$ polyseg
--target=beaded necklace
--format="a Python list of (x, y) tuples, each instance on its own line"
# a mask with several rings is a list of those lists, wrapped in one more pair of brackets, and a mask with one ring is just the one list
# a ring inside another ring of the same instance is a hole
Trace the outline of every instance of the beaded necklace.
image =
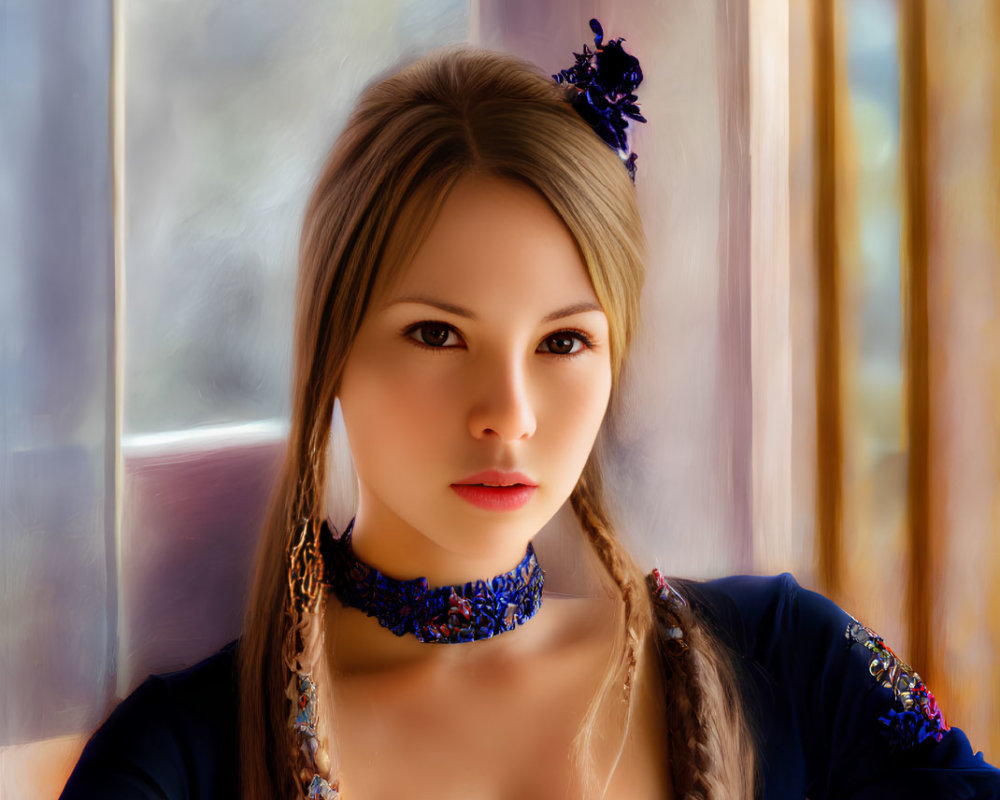
[(326, 525), (321, 533), (321, 548), (324, 566), (324, 582), (344, 605), (361, 610), (398, 636), (412, 634), (423, 643), (459, 643), (477, 641), (514, 629), (534, 616), (541, 604), (544, 575), (530, 542), (524, 557), (514, 568), (491, 579), (471, 581), (462, 585), (430, 587), (426, 578), (399, 580), (389, 577), (357, 558), (351, 546), (352, 521), (342, 536), (335, 539)]

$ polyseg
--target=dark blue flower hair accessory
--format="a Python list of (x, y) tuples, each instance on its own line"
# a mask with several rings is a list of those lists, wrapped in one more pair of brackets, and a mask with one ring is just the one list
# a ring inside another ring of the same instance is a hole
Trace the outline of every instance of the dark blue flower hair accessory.
[(400, 580), (389, 577), (359, 559), (351, 546), (352, 521), (342, 536), (334, 538), (329, 526), (324, 523), (321, 543), (325, 572), (324, 581), (343, 605), (361, 610), (398, 636), (412, 633), (420, 642), (453, 643), (477, 641), (511, 630), (531, 618), (541, 606), (544, 575), (530, 543), (522, 561), (510, 571), (488, 580), (479, 580), (456, 586), (430, 587), (426, 578)]
[(555, 82), (571, 84), (577, 90), (570, 102), (573, 107), (604, 141), (619, 154), (634, 184), (636, 154), (630, 150), (627, 134), (628, 119), (645, 123), (646, 119), (641, 115), (634, 92), (644, 78), (638, 59), (625, 51), (621, 44), (623, 38), (604, 40), (603, 28), (597, 19), (591, 19), (589, 25), (594, 34), (594, 50), (585, 44), (582, 53), (575, 53), (575, 65), (552, 76)]

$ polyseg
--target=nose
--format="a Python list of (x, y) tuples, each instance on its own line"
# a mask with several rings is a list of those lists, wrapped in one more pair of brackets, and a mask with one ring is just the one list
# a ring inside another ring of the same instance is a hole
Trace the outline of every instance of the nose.
[(468, 418), (470, 434), (475, 438), (496, 438), (506, 443), (531, 438), (536, 431), (537, 421), (524, 365), (511, 360), (485, 359), (469, 377), (474, 387)]

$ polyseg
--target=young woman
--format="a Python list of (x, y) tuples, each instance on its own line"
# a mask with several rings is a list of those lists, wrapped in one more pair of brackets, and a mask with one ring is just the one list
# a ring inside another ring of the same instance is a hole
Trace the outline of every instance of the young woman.
[[(602, 490), (600, 444), (635, 327), (642, 281), (643, 235), (632, 182), (634, 159), (623, 144), (624, 116), (639, 117), (631, 90), (641, 77), (637, 63), (595, 26), (597, 54), (585, 52), (563, 86), (512, 57), (466, 48), (442, 50), (373, 85), (364, 93), (318, 180), (305, 220), (300, 259), (291, 427), (286, 458), (263, 534), (243, 637), (212, 658), (180, 674), (150, 678), (115, 711), (85, 750), (63, 797), (425, 798), (644, 798), (1000, 797), (1000, 775), (972, 752), (962, 732), (948, 728), (921, 680), (875, 636), (822, 597), (799, 588), (791, 578), (733, 578), (699, 584), (644, 573), (618, 542)], [(593, 583), (573, 596), (548, 595), (530, 540), (567, 500), (593, 553)], [(358, 504), (347, 532), (333, 531), (323, 500), (331, 422), (339, 400), (357, 474)], [(618, 89), (598, 85), (612, 72)]]

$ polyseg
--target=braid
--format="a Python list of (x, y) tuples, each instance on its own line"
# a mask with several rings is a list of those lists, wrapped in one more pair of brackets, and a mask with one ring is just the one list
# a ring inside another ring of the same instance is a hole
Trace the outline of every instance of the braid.
[[(299, 797), (329, 796), (337, 798), (337, 785), (331, 774), (331, 760), (319, 713), (318, 681), (323, 672), (325, 593), (323, 589), (323, 562), (320, 546), (322, 503), (319, 490), (324, 481), (323, 458), (326, 449), (310, 443), (306, 470), (299, 482), (292, 507), (297, 518), (289, 521), (289, 536), (286, 548), (286, 562), (288, 570), (288, 589), (284, 603), (285, 615), (282, 660), (287, 671), (285, 693), (288, 703), (287, 730), (287, 754), (289, 768), (294, 776)], [(321, 787), (325, 784), (330, 793), (317, 795), (317, 784)]]
[(754, 797), (755, 755), (732, 664), (724, 645), (716, 639), (683, 598), (658, 572), (654, 571), (648, 580), (658, 601), (654, 604), (654, 623), (660, 650), (668, 726), (672, 734), (670, 755), (675, 795), (688, 800), (717, 800), (721, 798), (750, 798)]
[(701, 713), (702, 697), (699, 671), (693, 663), (698, 646), (696, 626), (686, 611), (687, 605), (668, 594), (666, 602), (656, 603), (654, 617), (660, 640), (665, 643), (661, 650), (668, 726), (672, 733), (670, 755), (675, 795), (688, 800), (705, 800), (709, 795), (704, 781), (709, 769), (703, 745), (705, 734)]

